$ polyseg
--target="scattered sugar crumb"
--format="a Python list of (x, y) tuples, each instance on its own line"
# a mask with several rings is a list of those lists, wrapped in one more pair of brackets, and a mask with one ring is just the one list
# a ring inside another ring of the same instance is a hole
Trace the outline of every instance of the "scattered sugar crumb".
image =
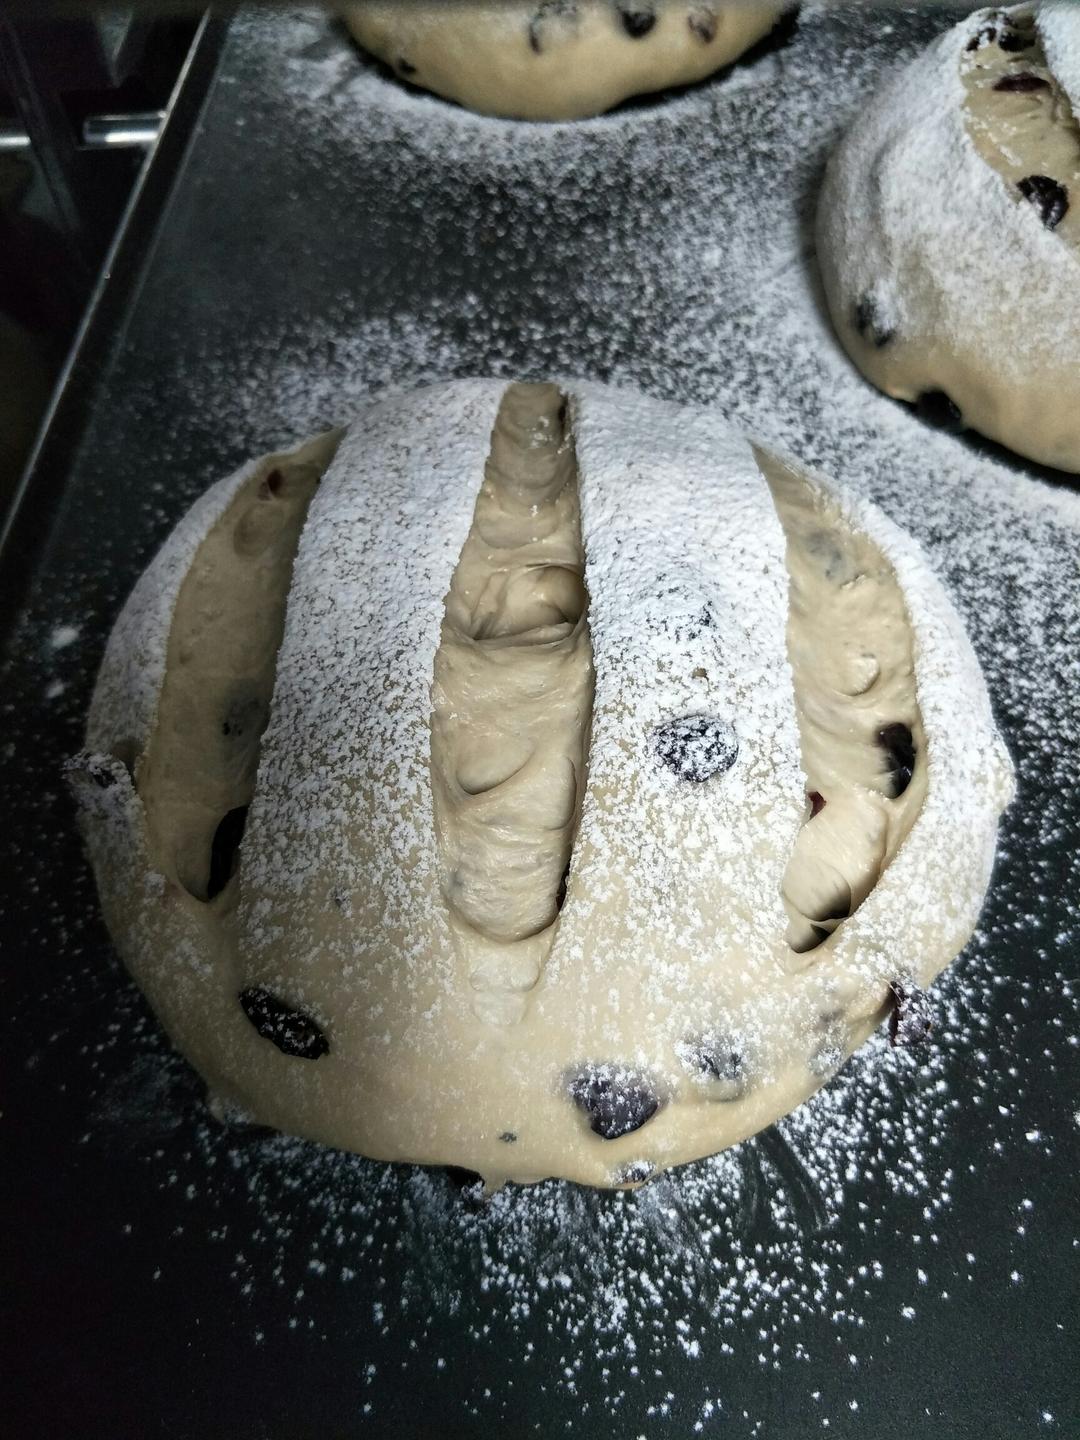
[(80, 638), (81, 630), (79, 626), (71, 624), (58, 624), (53, 628), (48, 637), (47, 643), (50, 650), (54, 652), (65, 649), (76, 642)]

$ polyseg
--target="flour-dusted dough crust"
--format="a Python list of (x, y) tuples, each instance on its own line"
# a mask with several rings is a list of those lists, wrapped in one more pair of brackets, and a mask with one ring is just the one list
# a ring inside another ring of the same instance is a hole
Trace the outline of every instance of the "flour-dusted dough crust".
[(485, 380), (442, 385), (370, 403), (346, 432), (260, 462), (213, 488), (181, 522), (135, 589), (109, 641), (74, 782), (107, 920), (126, 961), (172, 1037), (220, 1097), (264, 1123), (377, 1158), (462, 1165), (494, 1183), (553, 1175), (602, 1186), (638, 1184), (657, 1170), (730, 1146), (794, 1107), (827, 1080), (903, 994), (927, 985), (969, 938), (990, 876), (997, 816), (1011, 793), (1011, 773), (977, 664), (956, 614), (914, 545), (877, 511), (734, 434), (719, 416), (584, 384), (512, 386)]
[(404, 5), (388, 0), (365, 0), (346, 9), (346, 22), (359, 43), (405, 79), (481, 113), (522, 119), (565, 120), (595, 115), (633, 95), (697, 81), (732, 61), (769, 32), (787, 5), (753, 0), (564, 0), (465, 0), (450, 4), (421, 0)]
[(871, 100), (829, 161), (818, 210), (818, 254), (832, 318), (844, 346), (863, 372), (887, 394), (926, 405), (932, 417), (974, 428), (1033, 460), (1080, 472), (1080, 55), (1080, 9), (1052, 0), (1037, 7), (978, 11), (953, 28)]

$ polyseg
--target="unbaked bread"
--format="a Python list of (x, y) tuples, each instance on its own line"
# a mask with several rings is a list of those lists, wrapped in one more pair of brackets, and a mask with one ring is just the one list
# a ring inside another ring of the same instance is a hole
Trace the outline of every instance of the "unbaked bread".
[(360, 44), (406, 80), (482, 113), (519, 119), (564, 120), (595, 115), (631, 96), (697, 81), (734, 60), (769, 32), (785, 8), (788, 0), (629, 0), (465, 0), (448, 4), (443, 0), (363, 0), (346, 8), (346, 22)]
[(971, 427), (1028, 457), (1070, 471), (1080, 471), (1080, 23), (1080, 8), (1053, 0), (1040, 5), (976, 12), (948, 32), (871, 100), (830, 159), (818, 210), (818, 257), (836, 333), (860, 369), (887, 394), (919, 404), (935, 422)]
[(600, 1186), (636, 1185), (656, 1171), (736, 1143), (794, 1107), (826, 1081), (890, 1010), (902, 1040), (924, 1025), (922, 991), (971, 935), (989, 877), (998, 815), (1013, 783), (978, 666), (955, 612), (914, 545), (876, 510), (732, 432), (720, 417), (590, 385), (513, 385), (477, 379), (371, 402), (347, 429), (260, 461), (210, 489), (180, 523), (135, 588), (110, 637), (73, 781), (107, 919), (122, 954), (172, 1037), (220, 1098), (270, 1126), (380, 1158), (457, 1165), (496, 1183), (556, 1175)]

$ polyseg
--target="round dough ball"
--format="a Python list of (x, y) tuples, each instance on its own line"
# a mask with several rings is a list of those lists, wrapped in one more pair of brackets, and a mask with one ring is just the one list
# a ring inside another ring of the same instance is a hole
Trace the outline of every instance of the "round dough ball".
[(372, 402), (348, 429), (256, 463), (212, 488), (180, 523), (134, 590), (112, 633), (72, 777), (109, 927), (170, 1035), (222, 1100), (266, 1124), (380, 1159), (456, 1165), (497, 1183), (555, 1177), (623, 1187), (746, 1138), (815, 1092), (890, 1011), (900, 1041), (925, 1030), (925, 987), (970, 937), (990, 874), (998, 815), (1011, 790), (1011, 770), (962, 624), (914, 545), (877, 511), (731, 432), (721, 418), (590, 385), (514, 385), (484, 380), (452, 383)]
[(948, 32), (872, 100), (829, 160), (818, 212), (818, 254), (830, 310), (838, 335), (861, 371), (887, 394), (919, 405), (929, 419), (956, 427), (969, 426), (1031, 459), (1070, 471), (1080, 471), (1080, 138), (1075, 111), (1080, 104), (1080, 11), (1064, 3), (978, 11)]
[(481, 113), (521, 119), (562, 120), (593, 116), (634, 95), (698, 81), (732, 61), (768, 33), (788, 3), (729, 3), (723, 0), (515, 0), (477, 0), (449, 5), (422, 0), (404, 5), (387, 0), (367, 0), (346, 10), (346, 24), (360, 44), (405, 79)]

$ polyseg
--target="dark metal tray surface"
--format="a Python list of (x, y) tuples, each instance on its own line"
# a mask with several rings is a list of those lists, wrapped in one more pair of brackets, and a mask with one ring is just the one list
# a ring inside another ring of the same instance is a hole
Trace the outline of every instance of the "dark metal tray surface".
[[(43, 451), (69, 453), (62, 490), (30, 489), (26, 584), (11, 603), (2, 705), (3, 1289), (6, 1424), (13, 1435), (134, 1437), (472, 1436), (476, 1435), (998, 1437), (1080, 1433), (1076, 1179), (1080, 1134), (1076, 994), (1080, 604), (1077, 487), (974, 439), (941, 435), (865, 386), (838, 351), (820, 308), (809, 219), (823, 157), (866, 91), (947, 23), (943, 14), (806, 7), (790, 41), (690, 92), (572, 127), (488, 122), (396, 87), (365, 65), (331, 21), (303, 12), (235, 18), (208, 101), (141, 268), (113, 276), (129, 303), (89, 336), (72, 374), (92, 399), (84, 425), (63, 409)], [(625, 1196), (547, 1184), (471, 1209), (444, 1173), (382, 1166), (210, 1118), (197, 1077), (171, 1051), (109, 947), (59, 774), (75, 748), (104, 638), (131, 583), (191, 499), (241, 460), (345, 417), (373, 389), (469, 373), (584, 375), (721, 407), (877, 501), (920, 538), (967, 620), (1019, 771), (1020, 795), (1005, 821), (995, 880), (977, 937), (938, 988), (935, 1041), (918, 1059), (873, 1041), (815, 1101), (757, 1140)]]

